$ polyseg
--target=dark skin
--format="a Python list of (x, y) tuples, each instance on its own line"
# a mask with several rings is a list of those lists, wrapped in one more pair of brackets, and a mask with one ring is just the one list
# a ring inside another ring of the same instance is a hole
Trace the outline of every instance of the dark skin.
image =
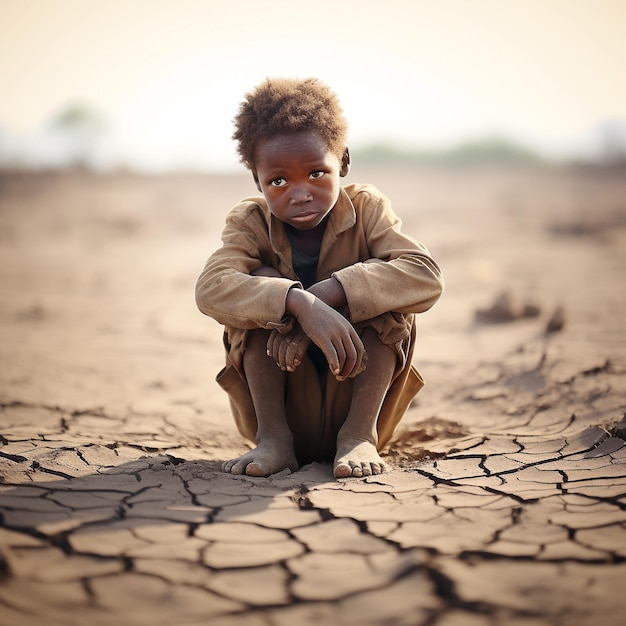
[[(299, 366), (312, 340), (321, 350), (327, 359), (330, 372), (341, 382), (354, 377), (353, 397), (348, 415), (337, 436), (337, 451), (334, 462), (335, 477), (364, 476), (382, 473), (386, 468), (377, 451), (377, 419), (396, 365), (396, 356), (392, 349), (382, 343), (374, 329), (366, 328), (360, 337), (350, 322), (336, 310), (347, 304), (344, 289), (336, 278), (329, 278), (304, 289), (292, 288), (287, 295), (285, 313), (296, 319), (293, 330), (285, 334), (261, 329), (250, 331), (243, 364), (257, 418), (256, 448), (238, 458), (224, 463), (225, 471), (235, 474), (265, 476), (287, 469), (294, 471), (299, 467), (293, 449), (293, 438), (288, 426), (283, 398), (285, 377)], [(322, 241), (327, 217), (337, 201), (340, 189), (339, 179), (349, 172), (350, 160), (347, 148), (341, 159), (330, 151), (322, 139), (313, 131), (279, 136), (261, 142), (257, 145), (255, 180), (272, 213), (294, 231), (297, 246), (308, 254), (318, 254)], [(279, 277), (279, 273), (273, 268), (261, 267), (254, 274)]]

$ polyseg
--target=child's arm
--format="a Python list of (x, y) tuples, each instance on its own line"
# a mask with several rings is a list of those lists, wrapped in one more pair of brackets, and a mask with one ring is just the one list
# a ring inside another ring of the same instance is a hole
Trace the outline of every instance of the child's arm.
[[(307, 291), (311, 293), (328, 305), (334, 308), (339, 308), (345, 305), (347, 301), (345, 293), (339, 281), (332, 277), (321, 281), (312, 285)], [(276, 269), (266, 266), (261, 266), (250, 273), (254, 276), (260, 276), (284, 278)]]
[(272, 253), (267, 224), (258, 204), (252, 201), (244, 201), (229, 213), (222, 235), (222, 246), (213, 252), (207, 261), (196, 285), (196, 302), (201, 311), (227, 327), (244, 330), (259, 328), (274, 329), (287, 332), (293, 324), (293, 319), (285, 315), (285, 301), (290, 288), (301, 285), (296, 278), (289, 278), (276, 274), (260, 273), (264, 259), (271, 257)]
[[(365, 369), (365, 358), (362, 344), (351, 325), (342, 316), (336, 317), (335, 311), (327, 312), (326, 307), (338, 308), (346, 304), (346, 297), (340, 283), (333, 277), (312, 285), (307, 291), (317, 299), (317, 310), (321, 311), (324, 318), (319, 313), (313, 313), (313, 333), (319, 332), (317, 321), (322, 332), (320, 337), (327, 342), (326, 348), (311, 336), (311, 326), (308, 326), (310, 332), (305, 331), (301, 320), (295, 310), (290, 313), (300, 322), (288, 334), (281, 334), (275, 331), (270, 337), (267, 348), (269, 354), (283, 370), (292, 371), (299, 365), (312, 339), (319, 346), (327, 357), (330, 369), (339, 380), (355, 376)], [(270, 267), (262, 266), (252, 273), (258, 276), (282, 277), (278, 271)], [(293, 294), (291, 289), (287, 299), (287, 313), (291, 309), (290, 305), (299, 294)], [(335, 361), (336, 355), (339, 360)]]
[(365, 352), (361, 340), (353, 326), (337, 311), (312, 293), (303, 289), (293, 288), (289, 291), (286, 301), (286, 313), (296, 318), (305, 334), (320, 348), (326, 357), (331, 372), (340, 380), (353, 376), (364, 369)]
[(391, 312), (406, 314), (425, 312), (437, 301), (443, 291), (443, 281), (440, 269), (424, 245), (402, 232), (401, 222), (391, 208), (390, 201), (373, 187), (365, 186), (355, 194), (352, 199), (367, 247), (369, 258), (333, 272), (332, 276), (341, 284), (346, 298), (350, 321), (354, 324)]

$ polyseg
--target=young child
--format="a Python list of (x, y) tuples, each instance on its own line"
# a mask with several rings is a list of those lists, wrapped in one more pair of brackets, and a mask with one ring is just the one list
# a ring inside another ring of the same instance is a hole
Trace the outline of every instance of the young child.
[(287, 469), (295, 471), (305, 462), (334, 460), (335, 477), (378, 475), (387, 468), (378, 453), (390, 438), (412, 399), (424, 383), (411, 363), (416, 334), (414, 314), (426, 311), (439, 299), (443, 286), (440, 270), (423, 245), (401, 232), (399, 219), (393, 213), (387, 198), (371, 185), (353, 184), (341, 188), (340, 179), (348, 174), (351, 159), (346, 144), (347, 125), (335, 94), (319, 80), (268, 79), (246, 96), (235, 119), (237, 150), (263, 196), (244, 199), (228, 213), (221, 246), (208, 260), (197, 282), (196, 298), (199, 309), (225, 326), (226, 367), (218, 374), (217, 381), (228, 394), (237, 428), (257, 446), (242, 456), (224, 463), (225, 472), (263, 477)]

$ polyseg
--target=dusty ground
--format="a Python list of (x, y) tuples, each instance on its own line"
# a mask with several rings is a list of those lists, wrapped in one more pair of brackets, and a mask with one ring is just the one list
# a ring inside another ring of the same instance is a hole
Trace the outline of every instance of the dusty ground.
[(350, 180), (373, 182), (390, 196), (408, 231), (426, 243), (443, 267), (448, 289), (436, 307), (421, 317), (416, 363), (429, 383), (407, 414), (402, 431), (386, 457), (397, 469), (381, 477), (335, 481), (328, 465), (311, 464), (294, 474), (257, 479), (220, 474), (219, 463), (246, 448), (232, 426), (226, 399), (213, 380), (222, 363), (220, 327), (194, 309), (193, 286), (206, 257), (217, 245), (225, 213), (238, 199), (255, 191), (247, 176), (100, 177), (75, 174), (0, 176), (0, 549), (0, 622), (3, 626), (144, 625), (276, 626), (326, 624), (459, 626), (624, 623), (626, 573), (626, 318), (626, 173), (589, 169), (489, 170), (355, 170)]

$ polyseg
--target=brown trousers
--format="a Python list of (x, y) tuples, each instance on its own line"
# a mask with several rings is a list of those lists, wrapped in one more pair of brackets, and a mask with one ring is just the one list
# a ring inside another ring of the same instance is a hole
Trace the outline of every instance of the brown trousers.
[[(299, 463), (303, 464), (314, 461), (331, 461), (335, 456), (337, 434), (348, 414), (353, 392), (353, 378), (339, 383), (329, 372), (319, 376), (312, 361), (306, 355), (294, 372), (286, 373), (285, 400), (287, 421), (294, 438), (294, 447)], [(388, 443), (414, 397), (424, 385), (424, 380), (411, 363), (415, 344), (416, 328), (413, 322), (408, 339), (393, 346), (398, 354), (398, 364), (381, 409), (377, 423), (379, 451)], [(230, 348), (225, 335), (226, 367), (221, 370), (216, 379), (218, 383), (228, 394), (231, 408), (237, 428), (244, 437), (254, 443), (257, 429), (257, 421), (249, 389), (244, 375), (233, 366), (229, 356)]]

